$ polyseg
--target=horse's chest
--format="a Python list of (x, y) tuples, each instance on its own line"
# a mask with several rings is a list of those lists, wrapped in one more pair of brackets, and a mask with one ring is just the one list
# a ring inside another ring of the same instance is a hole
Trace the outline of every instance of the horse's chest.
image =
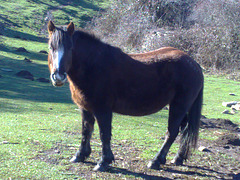
[(74, 102), (76, 104), (81, 108), (88, 110), (90, 109), (90, 107), (86, 100), (86, 98), (84, 94), (78, 87), (73, 85), (73, 84), (70, 83), (70, 89), (72, 97), (72, 99)]

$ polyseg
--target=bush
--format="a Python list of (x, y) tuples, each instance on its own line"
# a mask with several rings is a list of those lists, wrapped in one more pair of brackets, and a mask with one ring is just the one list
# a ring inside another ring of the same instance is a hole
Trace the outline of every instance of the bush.
[(121, 48), (126, 52), (140, 52), (152, 50), (165, 46), (172, 46), (187, 52), (207, 70), (213, 72), (230, 72), (239, 74), (240, 66), (240, 37), (239, 33), (240, 25), (240, 2), (231, 0), (214, 0), (210, 1), (206, 0), (157, 0), (153, 1), (145, 0), (140, 1), (127, 0), (112, 1), (111, 7), (104, 13), (94, 19), (87, 29), (91, 29), (105, 41)]
[(149, 29), (152, 29), (154, 25), (149, 18), (148, 12), (138, 8), (138, 1), (131, 0), (127, 1), (123, 0), (115, 1), (113, 0), (111, 4), (112, 4), (110, 8), (103, 14), (98, 17), (94, 18), (91, 24), (87, 26), (87, 29), (90, 29), (96, 34), (103, 40), (107, 42), (111, 42), (111, 44), (120, 47), (127, 52), (135, 50), (141, 50), (141, 45), (143, 36), (148, 33)]
[(239, 58), (240, 60), (239, 52), (239, 48), (238, 44), (240, 43), (238, 35), (234, 29), (230, 29), (227, 27), (218, 28), (216, 27), (212, 27), (200, 28), (199, 26), (195, 26), (188, 30), (184, 29), (174, 30), (172, 37), (164, 38), (161, 39), (161, 43), (163, 43), (167, 46), (172, 46), (180, 49), (186, 52), (201, 64), (206, 70), (210, 70), (214, 72), (223, 71), (234, 70), (239, 71), (240, 69)]
[(151, 1), (147, 0), (143, 0), (141, 1), (137, 1), (139, 6), (143, 9), (149, 12), (149, 14), (152, 18), (152, 21), (156, 23), (159, 26), (174, 26), (188, 27), (191, 22), (187, 21), (188, 16), (190, 15), (193, 9), (197, 2), (197, 0), (153, 0)]

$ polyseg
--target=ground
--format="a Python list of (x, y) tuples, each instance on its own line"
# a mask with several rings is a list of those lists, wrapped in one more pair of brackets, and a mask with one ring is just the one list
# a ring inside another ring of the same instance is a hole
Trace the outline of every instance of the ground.
[[(95, 151), (85, 163), (72, 164), (66, 167), (70, 177), (70, 175), (76, 174), (85, 179), (141, 179), (236, 179), (240, 179), (240, 159), (239, 155), (240, 149), (240, 140), (239, 136), (240, 130), (237, 125), (226, 119), (207, 119), (203, 116), (200, 133), (208, 135), (213, 133), (216, 137), (211, 140), (200, 138), (198, 143), (198, 147), (204, 147), (204, 151), (196, 150), (188, 161), (182, 166), (176, 166), (171, 164), (169, 158), (166, 164), (161, 166), (159, 170), (151, 170), (146, 168), (147, 160), (140, 158), (139, 155), (143, 149), (148, 147), (136, 147), (133, 142), (127, 140), (123, 140), (119, 142), (114, 141), (112, 145), (115, 156), (115, 161), (107, 172), (93, 172), (92, 169), (96, 165), (94, 157), (100, 157), (100, 151)], [(60, 163), (60, 159), (50, 158), (52, 154), (57, 154), (66, 149), (75, 150), (78, 148), (74, 147), (69, 147), (65, 146), (58, 142), (55, 147), (46, 152), (42, 152), (37, 158), (49, 163), (57, 164)], [(179, 143), (177, 139), (175, 143)], [(100, 142), (96, 144), (100, 146)]]

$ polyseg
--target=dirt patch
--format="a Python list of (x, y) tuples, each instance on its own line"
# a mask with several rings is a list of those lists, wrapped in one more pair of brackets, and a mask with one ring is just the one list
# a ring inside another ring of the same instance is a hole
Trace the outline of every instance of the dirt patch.
[(61, 161), (64, 158), (61, 155), (61, 153), (65, 151), (67, 148), (67, 146), (65, 146), (61, 143), (56, 143), (56, 145), (50, 149), (48, 150), (43, 151), (39, 151), (37, 156), (34, 157), (34, 159), (36, 159), (46, 162), (46, 163), (58, 165)]
[(203, 118), (200, 135), (202, 133), (220, 137), (214, 140), (200, 139), (199, 140), (198, 146), (205, 146), (211, 151), (203, 152), (196, 150), (187, 162), (185, 162), (183, 166), (175, 166), (170, 163), (175, 154), (170, 151), (166, 164), (161, 166), (159, 170), (151, 170), (146, 167), (148, 162), (152, 157), (148, 157), (146, 158), (142, 157), (142, 152), (154, 148), (147, 145), (139, 146), (129, 139), (120, 141), (113, 140), (112, 145), (112, 149), (115, 156), (115, 161), (111, 166), (107, 172), (93, 172), (92, 170), (101, 155), (101, 144), (100, 140), (93, 137), (92, 142), (92, 153), (85, 163), (80, 163), (72, 164), (67, 162), (77, 150), (79, 146), (73, 146), (65, 145), (60, 142), (55, 144), (57, 145), (49, 150), (40, 153), (36, 158), (51, 164), (55, 164), (59, 166), (64, 166), (65, 168), (64, 174), (74, 175), (83, 179), (148, 179), (225, 179), (240, 179), (240, 159), (239, 154), (240, 150), (239, 141), (239, 129), (237, 125), (226, 119), (209, 119)]
[(220, 137), (216, 140), (216, 143), (224, 145), (240, 146), (240, 133), (239, 135), (237, 134), (231, 134), (233, 133), (225, 135), (224, 135)]
[(206, 117), (202, 117), (201, 120), (201, 127), (204, 128), (215, 128), (228, 130), (232, 132), (240, 132), (240, 129), (237, 124), (235, 124), (231, 121), (227, 119), (207, 119)]

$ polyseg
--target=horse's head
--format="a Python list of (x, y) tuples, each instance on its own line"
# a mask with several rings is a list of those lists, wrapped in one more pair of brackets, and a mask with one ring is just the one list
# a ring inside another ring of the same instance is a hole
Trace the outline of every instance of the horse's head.
[(71, 37), (74, 31), (74, 25), (72, 22), (67, 26), (67, 30), (65, 31), (56, 27), (55, 26), (52, 21), (49, 21), (48, 25), (49, 39), (49, 45), (48, 64), (50, 72), (50, 77), (53, 85), (56, 86), (61, 86), (66, 82), (67, 78), (67, 74), (71, 66), (72, 62), (72, 50), (73, 46), (72, 41), (72, 37)]

